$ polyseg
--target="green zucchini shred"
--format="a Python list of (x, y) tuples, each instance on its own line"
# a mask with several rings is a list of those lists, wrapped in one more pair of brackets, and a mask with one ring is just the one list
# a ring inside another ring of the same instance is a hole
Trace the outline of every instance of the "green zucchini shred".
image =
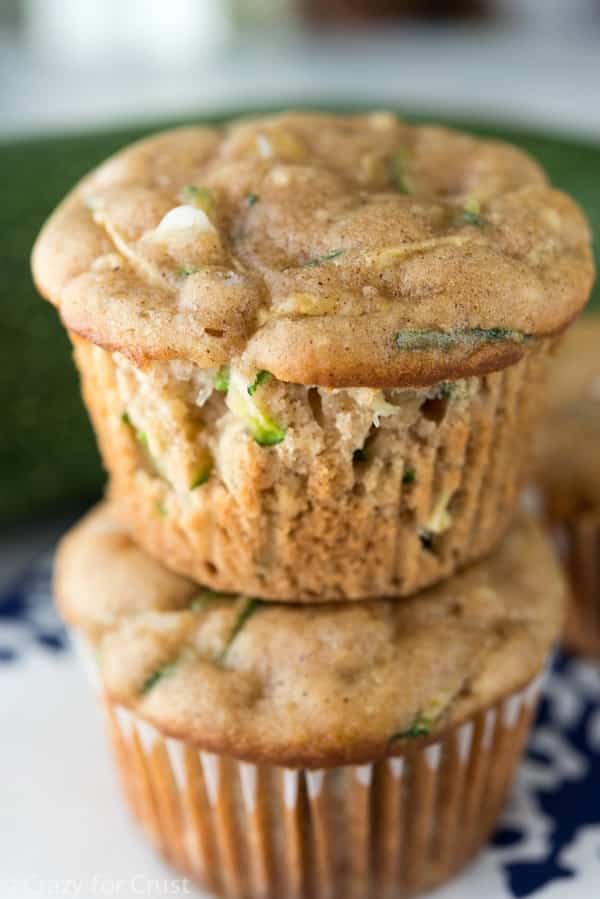
[(478, 213), (471, 209), (465, 208), (462, 213), (462, 218), (465, 223), (480, 227), (485, 223), (485, 219)]
[(439, 398), (448, 400), (455, 395), (457, 388), (456, 384), (452, 382), (443, 382), (439, 385), (437, 393)]
[(150, 691), (155, 685), (165, 677), (171, 674), (175, 667), (176, 661), (173, 661), (154, 671), (144, 682), (141, 688), (140, 693), (143, 695)]
[(212, 470), (212, 460), (202, 468), (201, 468), (192, 480), (190, 484), (190, 490), (194, 490), (203, 485), (209, 480)]
[(252, 397), (255, 393), (259, 386), (265, 383), (270, 380), (271, 376), (270, 372), (264, 370), (260, 370), (257, 374), (254, 380), (247, 388), (248, 394)]
[(210, 469), (206, 469), (201, 472), (191, 481), (189, 489), (193, 491), (207, 482), (210, 476)]
[(131, 431), (132, 435), (140, 446), (144, 448), (144, 450), (148, 451), (148, 441), (147, 434), (143, 431), (137, 429), (131, 420), (127, 411), (123, 411), (120, 418), (122, 424), (126, 426)]
[(252, 435), (256, 443), (262, 446), (273, 446), (282, 442), (285, 438), (288, 429), (278, 426), (274, 421), (270, 420), (267, 427), (254, 423), (252, 430)]
[(419, 713), (415, 718), (411, 724), (406, 730), (397, 732), (391, 735), (388, 741), (393, 742), (404, 739), (415, 739), (429, 734), (433, 725), (432, 721)]
[(220, 653), (218, 659), (221, 663), (224, 660), (231, 646), (238, 635), (251, 616), (252, 616), (264, 602), (260, 599), (248, 597), (241, 610), (238, 616), (223, 648)]
[(528, 339), (528, 335), (520, 331), (501, 327), (496, 327), (487, 329), (475, 327), (476, 328), (464, 328), (449, 332), (432, 329), (406, 330), (398, 332), (395, 337), (395, 344), (399, 349), (412, 351), (416, 350), (437, 349), (447, 350), (461, 345), (505, 342), (522, 343)]
[(244, 422), (246, 428), (257, 443), (262, 446), (273, 446), (283, 441), (286, 435), (287, 428), (280, 426), (263, 406), (259, 404), (249, 387), (258, 386), (257, 382), (264, 381), (266, 376), (259, 377), (253, 384), (249, 385), (244, 378), (234, 371), (231, 375), (227, 397), (227, 405), (232, 412)]

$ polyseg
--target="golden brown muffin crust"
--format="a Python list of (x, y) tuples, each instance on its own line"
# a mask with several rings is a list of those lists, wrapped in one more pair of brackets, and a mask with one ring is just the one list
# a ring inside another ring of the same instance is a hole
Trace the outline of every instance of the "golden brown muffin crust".
[(105, 690), (116, 701), (131, 708), (165, 732), (196, 743), (203, 748), (257, 761), (306, 766), (361, 761), (391, 753), (423, 723), (434, 734), (525, 684), (539, 669), (560, 628), (565, 587), (550, 549), (534, 524), (520, 520), (490, 558), (445, 583), (402, 602), (379, 599), (361, 603), (287, 607), (209, 593), (162, 568), (134, 545), (105, 505), (100, 505), (68, 534), (58, 551), (55, 574), (56, 595), (64, 618), (94, 645)]
[(189, 127), (151, 137), (122, 151), (81, 182), (47, 222), (33, 252), (33, 272), (40, 291), (57, 306), (67, 327), (108, 349), (121, 351), (133, 360), (184, 358), (209, 367), (237, 358), (249, 369), (266, 369), (283, 381), (324, 386), (389, 386), (418, 385), (500, 369), (521, 357), (528, 339), (560, 332), (586, 302), (593, 274), (587, 224), (573, 201), (549, 187), (539, 166), (523, 152), (500, 142), (479, 140), (441, 127), (410, 125), (387, 113), (347, 116), (289, 113), (273, 117), (237, 122), (222, 128)]
[(549, 367), (548, 411), (536, 436), (535, 447), (535, 477), (544, 494), (549, 507), (548, 512), (552, 518), (568, 518), (592, 511), (600, 513), (600, 317), (581, 318), (566, 336), (553, 365)]

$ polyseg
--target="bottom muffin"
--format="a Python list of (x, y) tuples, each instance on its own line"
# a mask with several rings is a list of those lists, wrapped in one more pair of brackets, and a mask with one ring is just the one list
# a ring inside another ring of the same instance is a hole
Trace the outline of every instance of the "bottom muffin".
[(572, 329), (565, 339), (552, 369), (548, 393), (549, 401), (548, 413), (536, 436), (534, 457), (535, 467), (535, 487), (529, 494), (537, 511), (548, 524), (571, 585), (572, 600), (568, 608), (563, 641), (570, 650), (586, 655), (600, 657), (600, 317), (584, 317)]
[(175, 866), (217, 894), (245, 898), (405, 897), (443, 882), (471, 857), (492, 830), (523, 748), (546, 656), (560, 629), (565, 588), (551, 551), (536, 526), (525, 520), (516, 524), (492, 557), (444, 583), (402, 602), (380, 599), (351, 604), (285, 605), (210, 592), (168, 571), (136, 547), (105, 505), (97, 508), (63, 540), (56, 562), (55, 590), (62, 613), (75, 632), (94, 673), (129, 804), (155, 845)]

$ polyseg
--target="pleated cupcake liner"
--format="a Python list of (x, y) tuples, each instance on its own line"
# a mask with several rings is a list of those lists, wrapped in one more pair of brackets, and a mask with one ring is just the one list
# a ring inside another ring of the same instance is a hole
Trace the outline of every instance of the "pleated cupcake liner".
[(492, 831), (507, 794), (528, 734), (542, 680), (541, 674), (521, 688), (433, 739), (419, 738), (399, 748), (396, 754), (370, 763), (300, 770), (239, 760), (199, 749), (197, 745), (168, 736), (107, 696), (97, 684), (128, 806), (160, 854), (180, 871), (214, 894), (233, 899), (406, 899), (443, 882), (470, 860)]
[[(255, 470), (239, 460), (235, 497), (216, 475), (191, 494), (181, 495), (140, 467), (139, 454), (132, 431), (121, 424), (122, 407), (112, 357), (78, 338), (76, 357), (82, 378), (83, 393), (110, 477), (110, 497), (117, 503), (136, 542), (170, 568), (214, 589), (292, 602), (409, 595), (452, 574), (462, 566), (489, 553), (510, 524), (518, 500), (528, 448), (528, 439), (536, 420), (547, 359), (555, 341), (543, 340), (520, 361), (501, 371), (480, 376), (476, 392), (459, 411), (448, 413), (445, 405), (453, 399), (437, 399), (440, 408), (422, 416), (424, 423), (435, 427), (434, 437), (425, 441), (417, 430), (399, 436), (393, 452), (357, 464), (354, 485), (329, 495), (321, 477), (298, 482), (296, 468), (283, 470), (276, 485), (261, 490)], [(403, 460), (392, 471), (388, 459)], [(348, 466), (345, 462), (339, 473), (342, 480)], [(333, 466), (328, 477), (336, 482)]]

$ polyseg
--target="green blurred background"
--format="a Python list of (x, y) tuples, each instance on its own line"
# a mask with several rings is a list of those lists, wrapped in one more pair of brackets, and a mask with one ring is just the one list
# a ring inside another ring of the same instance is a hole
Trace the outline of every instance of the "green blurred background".
[[(100, 494), (103, 476), (90, 427), (81, 404), (69, 347), (55, 310), (39, 298), (33, 286), (29, 266), (30, 251), (36, 235), (45, 218), (73, 184), (94, 165), (130, 141), (156, 129), (156, 126), (76, 136), (21, 141), (0, 144), (0, 296), (1, 322), (0, 406), (3, 415), (0, 436), (0, 527), (79, 507)], [(575, 142), (526, 132), (460, 121), (451, 124), (510, 140), (532, 153), (548, 171), (553, 182), (576, 198), (588, 214), (595, 234), (600, 234), (600, 148), (591, 143)], [(592, 302), (600, 309), (600, 290), (596, 287)]]

